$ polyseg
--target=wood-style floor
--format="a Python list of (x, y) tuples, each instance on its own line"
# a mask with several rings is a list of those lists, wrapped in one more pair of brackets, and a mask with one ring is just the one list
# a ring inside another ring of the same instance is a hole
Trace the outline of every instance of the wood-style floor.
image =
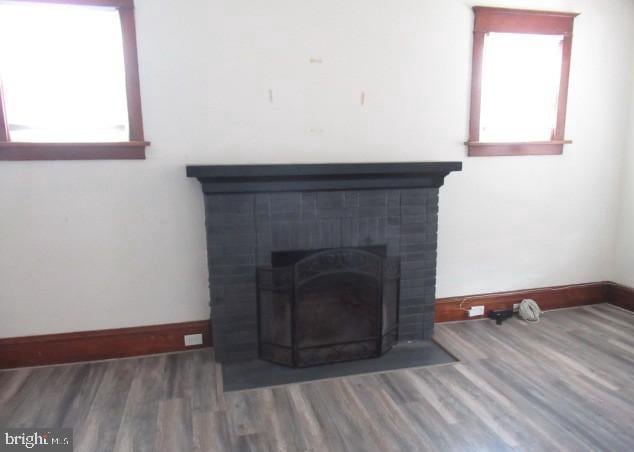
[(634, 451), (634, 314), (607, 304), (548, 312), (539, 324), (530, 325), (514, 319), (499, 327), (489, 320), (436, 325), (436, 340), (462, 360), (459, 364), (354, 377), (222, 395), (216, 395), (215, 365), (209, 351), (204, 351), (95, 363), (0, 372), (0, 427), (74, 427), (76, 451), (221, 451), (225, 450), (312, 451), (524, 450), (545, 451)]

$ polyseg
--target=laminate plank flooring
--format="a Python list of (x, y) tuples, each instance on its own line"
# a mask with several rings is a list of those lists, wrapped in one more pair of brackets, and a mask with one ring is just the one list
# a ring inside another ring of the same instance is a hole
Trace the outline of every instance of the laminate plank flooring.
[(73, 427), (77, 451), (443, 451), (634, 451), (634, 314), (608, 304), (547, 312), (538, 324), (528, 324), (514, 318), (499, 326), (489, 320), (436, 325), (435, 339), (461, 361), (448, 365), (404, 370), (223, 394), (218, 367), (210, 350), (72, 365), (0, 371), (0, 427)]

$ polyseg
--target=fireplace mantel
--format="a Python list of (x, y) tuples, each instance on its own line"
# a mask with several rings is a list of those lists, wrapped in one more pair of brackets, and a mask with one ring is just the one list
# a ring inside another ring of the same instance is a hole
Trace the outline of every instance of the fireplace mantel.
[(449, 173), (462, 170), (462, 162), (396, 162), (392, 163), (297, 164), (265, 165), (187, 165), (187, 176), (196, 178), (202, 183), (204, 193), (264, 193), (294, 191), (386, 189), (393, 188), (438, 188), (442, 186), (445, 178)]

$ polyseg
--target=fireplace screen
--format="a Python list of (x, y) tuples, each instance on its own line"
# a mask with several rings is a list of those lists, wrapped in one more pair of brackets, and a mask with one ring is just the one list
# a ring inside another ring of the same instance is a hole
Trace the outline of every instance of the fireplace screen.
[(376, 357), (391, 349), (398, 339), (399, 259), (385, 256), (385, 246), (361, 248), (342, 248), (313, 251), (302, 251), (273, 253), (272, 266), (258, 268), (258, 310), (259, 354), (262, 359), (293, 367), (303, 367), (336, 362)]

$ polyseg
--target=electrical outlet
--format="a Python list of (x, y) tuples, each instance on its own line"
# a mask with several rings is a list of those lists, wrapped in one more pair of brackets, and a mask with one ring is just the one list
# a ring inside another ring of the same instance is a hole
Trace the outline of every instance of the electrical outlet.
[(518, 312), (519, 310), (520, 303), (517, 303), (513, 304), (513, 312)]
[(184, 336), (184, 340), (185, 346), (191, 346), (202, 345), (203, 343), (203, 338), (202, 334), (189, 334), (191, 335), (186, 335)]
[(473, 317), (480, 316), (484, 315), (484, 306), (472, 306), (468, 312), (469, 317)]

